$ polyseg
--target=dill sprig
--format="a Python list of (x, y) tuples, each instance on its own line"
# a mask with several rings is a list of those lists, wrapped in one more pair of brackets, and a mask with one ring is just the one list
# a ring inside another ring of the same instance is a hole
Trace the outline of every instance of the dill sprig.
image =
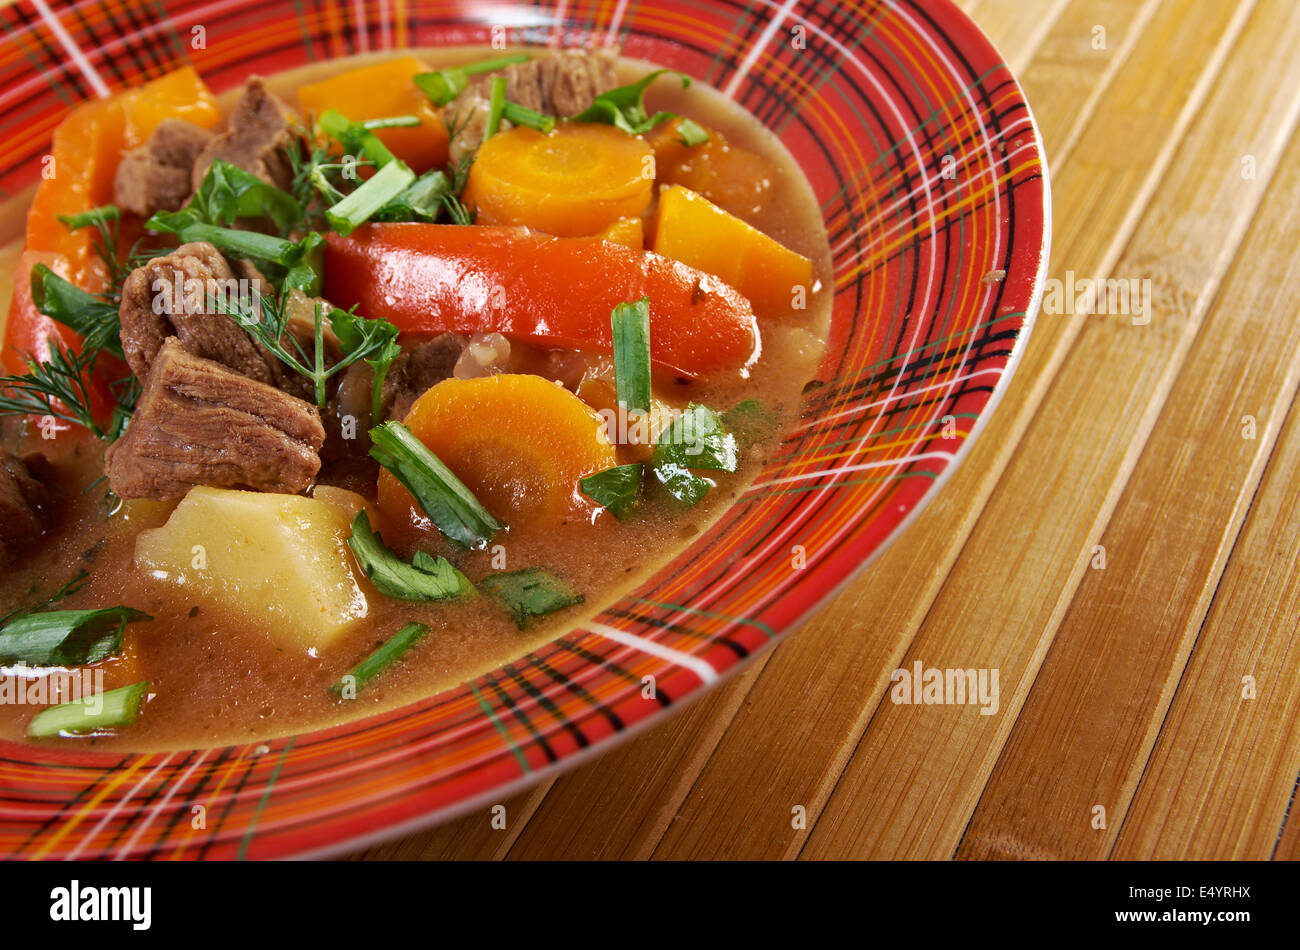
[(95, 230), (91, 248), (104, 264), (107, 280), (105, 290), (97, 296), (115, 306), (120, 305), (122, 285), (133, 268), (132, 260), (137, 250), (138, 240), (124, 260), (119, 258), (118, 251), (120, 240), (120, 209), (113, 205), (103, 205), (75, 215), (57, 215), (58, 220), (71, 231), (92, 226)]
[(101, 439), (107, 435), (106, 429), (96, 420), (90, 407), (91, 399), (86, 381), (93, 370), (98, 350), (83, 351), (80, 355), (54, 341), (49, 359), (41, 362), (28, 353), (25, 358), (29, 370), (28, 374), (0, 376), (0, 414), (11, 414), (48, 416), (84, 427)]
[[(375, 368), (377, 378), (401, 351), (395, 344), (398, 328), (385, 320), (360, 318), (350, 311), (332, 308), (327, 315), (320, 301), (314, 304), (313, 347), (310, 352), (289, 329), (288, 301), (290, 289), (287, 285), (279, 297), (263, 293), (255, 306), (249, 299), (238, 298), (234, 308), (214, 296), (208, 297), (210, 306), (232, 318), (264, 348), (292, 370), (312, 382), (318, 408), (325, 409), (328, 380), (358, 360), (366, 359)], [(327, 328), (333, 332), (343, 352), (342, 359), (330, 365), (325, 364), (325, 332)]]

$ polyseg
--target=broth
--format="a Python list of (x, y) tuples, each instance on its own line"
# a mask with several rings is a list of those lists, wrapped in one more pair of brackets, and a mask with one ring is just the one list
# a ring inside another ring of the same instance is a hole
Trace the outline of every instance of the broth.
[[(506, 569), (548, 566), (586, 596), (584, 605), (543, 618), (522, 634), (501, 609), (484, 596), (461, 602), (419, 604), (385, 598), (362, 581), (369, 597), (369, 619), (318, 655), (288, 652), (262, 629), (187, 600), (183, 591), (148, 576), (132, 564), (136, 532), (163, 523), (174, 504), (130, 501), (120, 513), (107, 517), (100, 487), (89, 487), (102, 474), (102, 447), (92, 437), (64, 434), (54, 441), (66, 506), (56, 531), (0, 578), (0, 602), (6, 610), (42, 598), (82, 569), (90, 573), (85, 588), (58, 604), (59, 610), (125, 604), (146, 611), (156, 619), (127, 626), (124, 656), (102, 662), (108, 688), (148, 678), (150, 698), (136, 723), (116, 734), (55, 741), (102, 749), (148, 751), (242, 743), (325, 727), (391, 709), (449, 688), (516, 658), (580, 625), (638, 585), (704, 531), (744, 490), (797, 416), (801, 391), (816, 372), (830, 315), (829, 250), (817, 203), (792, 157), (755, 119), (699, 82), (685, 90), (663, 79), (647, 95), (649, 109), (671, 109), (722, 131), (730, 140), (767, 158), (778, 171), (768, 210), (749, 223), (811, 259), (822, 289), (810, 294), (808, 310), (776, 320), (759, 318), (763, 353), (749, 380), (723, 385), (677, 384), (676, 397), (723, 408), (753, 397), (780, 415), (781, 424), (768, 439), (746, 448), (736, 474), (710, 473), (718, 486), (687, 512), (659, 508), (625, 524), (605, 516), (596, 524), (567, 523), (550, 532), (506, 538)], [(341, 701), (326, 688), (403, 624), (410, 621), (427, 623), (431, 633), (354, 699)], [(292, 104), (297, 86), (383, 56), (332, 61), (269, 77), (268, 86)], [(36, 707), (0, 704), (0, 738), (19, 740)], [(488, 49), (418, 50), (425, 60), (444, 66), (486, 57)], [(491, 552), (475, 552), (455, 559), (471, 580), (490, 572)], [(18, 242), (0, 251), (0, 300), (6, 300)], [(623, 82), (638, 78), (654, 66), (625, 59), (618, 68)], [(21, 448), (50, 452), (50, 443), (30, 438)], [(221, 100), (228, 110), (233, 92)]]

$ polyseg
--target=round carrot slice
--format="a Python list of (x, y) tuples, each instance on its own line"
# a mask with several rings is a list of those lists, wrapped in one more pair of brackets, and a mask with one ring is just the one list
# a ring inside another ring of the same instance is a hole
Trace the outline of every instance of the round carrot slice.
[(645, 140), (604, 124), (562, 123), (548, 135), (521, 126), (490, 137), (480, 148), (469, 173), (464, 202), (478, 211), (477, 223), (532, 227), (557, 236), (573, 237), (597, 234), (621, 218), (638, 216), (649, 205), (654, 181), (654, 155)]
[[(581, 494), (579, 480), (617, 464), (615, 450), (607, 438), (603, 418), (576, 396), (552, 381), (533, 375), (503, 374), (471, 379), (449, 379), (435, 385), (416, 400), (403, 423), (460, 479), (489, 511), (515, 529), (536, 525), (549, 526), (573, 518), (589, 519), (597, 508)], [(386, 471), (380, 473), (377, 503), (387, 519), (398, 525), (418, 524), (424, 517), (411, 495)]]

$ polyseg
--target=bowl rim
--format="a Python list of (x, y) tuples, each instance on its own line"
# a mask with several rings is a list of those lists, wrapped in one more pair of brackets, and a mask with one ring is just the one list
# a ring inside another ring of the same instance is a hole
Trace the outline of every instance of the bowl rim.
[[(300, 859), (320, 859), (356, 851), (440, 824), (525, 791), (585, 763), (656, 726), (768, 652), (777, 642), (799, 629), (873, 565), (924, 512), (968, 455), (1002, 401), (1021, 362), (1040, 312), (1050, 261), (1052, 233), (1052, 201), (1049, 168), (1041, 132), (1024, 91), (1000, 51), (973, 19), (950, 0), (940, 0), (940, 8), (929, 11), (940, 22), (956, 21), (969, 35), (961, 36), (962, 50), (975, 41), (985, 44), (987, 56), (1002, 62), (1029, 121), (1029, 133), (1042, 172), (1042, 205), (1016, 210), (1015, 220), (1041, 215), (1041, 236), (1030, 291), (1015, 341), (971, 429), (940, 471), (902, 517), (862, 560), (846, 571), (763, 643), (716, 673), (714, 680), (698, 682), (674, 697), (672, 704), (651, 712), (577, 750), (564, 753), (557, 760), (524, 772), (518, 777), (392, 823), (375, 820), (357, 834), (333, 837), (318, 846), (282, 851), (279, 856)], [(73, 751), (79, 758), (120, 757), (123, 753), (81, 749)], [(49, 748), (3, 741), (0, 749), (49, 752)], [(354, 726), (395, 711), (350, 719), (346, 724)], [(51, 762), (50, 754), (29, 760), (36, 765)], [(407, 49), (394, 47), (381, 52), (399, 56)], [(311, 730), (300, 735), (306, 736), (326, 730)]]

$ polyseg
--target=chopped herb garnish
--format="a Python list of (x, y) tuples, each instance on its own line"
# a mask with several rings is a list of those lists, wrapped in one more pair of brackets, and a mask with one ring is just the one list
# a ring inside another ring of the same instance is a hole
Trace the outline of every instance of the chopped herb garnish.
[(177, 212), (158, 212), (146, 222), (147, 229), (181, 235), (182, 241), (197, 239), (184, 237), (183, 231), (189, 226), (199, 224), (229, 225), (240, 219), (265, 217), (273, 221), (282, 234), (287, 234), (299, 224), (303, 217), (303, 207), (294, 196), (257, 176), (221, 159), (215, 159), (199, 188), (187, 204)]
[[(362, 318), (333, 307), (327, 316), (320, 302), (314, 305), (313, 345), (310, 352), (294, 334), (287, 332), (289, 319), (286, 304), (289, 295), (287, 290), (279, 296), (263, 295), (254, 303), (237, 297), (233, 309), (214, 296), (209, 297), (209, 304), (233, 319), (259, 343), (288, 367), (312, 381), (318, 407), (325, 408), (327, 395), (326, 382), (355, 362), (390, 352), (390, 345), (397, 335), (397, 329), (386, 320)], [(325, 331), (327, 326), (333, 329), (343, 351), (342, 358), (329, 365), (325, 364)]]
[(219, 250), (237, 256), (272, 262), (287, 267), (297, 262), (302, 256), (302, 245), (286, 239), (253, 231), (230, 228), (193, 220), (183, 212), (157, 214), (146, 223), (153, 230), (176, 234), (181, 243), (200, 241), (211, 244)]
[(689, 470), (677, 464), (665, 462), (653, 466), (652, 470), (656, 479), (669, 495), (685, 506), (690, 507), (702, 499), (713, 486), (711, 481), (696, 475)]
[(142, 701), (148, 692), (149, 681), (142, 681), (137, 683), (95, 695), (48, 707), (36, 715), (29, 723), (25, 734), (30, 738), (48, 738), (56, 736), (72, 736), (129, 725), (137, 720)]
[(398, 599), (413, 601), (434, 601), (447, 599), (473, 591), (473, 586), (463, 574), (445, 558), (433, 556), (423, 551), (417, 551), (410, 563), (405, 562), (384, 545), (381, 535), (373, 531), (365, 509), (359, 511), (353, 523), (351, 536), (347, 542), (364, 571), (380, 592)]
[(120, 651), (125, 625), (131, 622), (153, 620), (151, 616), (132, 608), (120, 606), (95, 610), (69, 610), (28, 613), (9, 622), (0, 631), (0, 662), (26, 664), (30, 666), (73, 666), (97, 662)]
[(467, 87), (470, 76), (494, 71), (510, 65), (529, 61), (530, 55), (523, 53), (507, 55), (457, 67), (452, 67), (434, 72), (416, 74), (413, 81), (430, 99), (435, 105), (444, 106), (458, 96)]
[(515, 125), (529, 128), (543, 134), (548, 134), (555, 128), (556, 122), (555, 118), (525, 107), (510, 100), (506, 100), (503, 107), (502, 117)]
[(57, 219), (71, 231), (75, 231), (85, 227), (93, 226), (97, 227), (102, 224), (106, 224), (120, 220), (120, 209), (113, 205), (104, 205), (81, 213), (70, 215), (56, 215)]
[(384, 165), (376, 174), (354, 191), (327, 209), (326, 217), (332, 228), (340, 234), (346, 236), (395, 199), (416, 181), (416, 176), (403, 162), (393, 160)]
[(517, 571), (494, 574), (480, 581), (480, 587), (504, 606), (520, 630), (525, 629), (534, 619), (584, 602), (585, 598), (562, 579), (546, 568), (531, 568)]
[(285, 297), (291, 290), (296, 289), (308, 296), (315, 296), (320, 293), (323, 271), (325, 244), (325, 238), (318, 232), (309, 232), (298, 242), (295, 254), (296, 259), (287, 269), (281, 282), (281, 296)]
[(652, 465), (674, 465), (691, 469), (712, 469), (734, 472), (738, 463), (735, 437), (726, 429), (718, 414), (708, 407), (691, 403), (683, 414), (677, 417), (668, 428), (661, 433), (652, 457)]
[(391, 128), (415, 127), (420, 125), (420, 119), (413, 115), (398, 116), (363, 120), (360, 124), (368, 131)]
[(396, 634), (370, 654), (329, 688), (330, 692), (353, 699), (356, 694), (376, 676), (389, 667), (429, 632), (429, 628), (424, 624), (412, 622), (407, 624)]
[(640, 462), (611, 468), (581, 479), (580, 484), (582, 491), (621, 520), (630, 512), (638, 498), (641, 486), (643, 466)]
[(96, 353), (92, 350), (79, 354), (52, 341), (51, 353), (47, 360), (39, 361), (30, 355), (26, 357), (29, 372), (25, 374), (0, 376), (0, 414), (43, 415), (84, 427), (100, 438), (108, 434), (95, 418), (86, 381), (93, 369)]
[[(598, 95), (590, 106), (572, 119), (579, 122), (598, 122), (613, 125), (631, 134), (637, 135), (646, 133), (662, 122), (679, 117), (675, 112), (661, 111), (651, 116), (647, 116), (644, 105), (645, 91), (658, 76), (673, 70), (659, 69), (649, 73), (637, 82), (612, 89)], [(683, 88), (689, 87), (691, 79), (687, 76), (677, 72), (681, 79)]]
[(462, 482), (418, 439), (402, 424), (391, 420), (370, 430), (372, 445), (369, 453), (405, 487), (432, 521), (447, 537), (468, 548), (484, 547), (493, 534), (504, 526), (489, 513)]
[(617, 400), (620, 407), (629, 412), (648, 413), (651, 406), (651, 373), (649, 331), (649, 299), (643, 298), (637, 301), (619, 304), (613, 309), (611, 317)]
[[(24, 616), (52, 605), (78, 592), (89, 580), (90, 574), (83, 570), (66, 582), (53, 593), (40, 602), (28, 607), (19, 607), (0, 619), (0, 629), (19, 616)], [(30, 592), (35, 593), (37, 588), (34, 584)]]
[(419, 176), (385, 205), (372, 215), (373, 220), (399, 222), (410, 221), (435, 222), (445, 207), (444, 199), (450, 194), (450, 181), (444, 172), (435, 170)]
[(490, 84), (489, 101), (489, 108), (484, 138), (485, 140), (497, 134), (505, 110), (507, 81), (503, 76), (492, 77)]
[(120, 333), (119, 308), (79, 288), (56, 274), (43, 264), (36, 264), (31, 273), (30, 284), (33, 303), (41, 313), (68, 327), (83, 337), (83, 352), (105, 350), (121, 358), (123, 354)]
[(318, 128), (327, 135), (340, 143), (348, 153), (358, 156), (363, 155), (374, 163), (377, 168), (382, 168), (395, 161), (395, 156), (371, 130), (366, 127), (364, 123), (351, 121), (337, 111), (330, 109), (323, 112), (318, 121)]
[(109, 303), (117, 304), (120, 300), (121, 285), (133, 267), (130, 261), (130, 254), (126, 263), (119, 258), (118, 249), (120, 241), (120, 209), (113, 205), (105, 205), (72, 215), (57, 215), (58, 220), (71, 231), (93, 226), (96, 231), (93, 249), (103, 263), (108, 279), (102, 298)]
[(683, 117), (677, 124), (676, 129), (679, 139), (683, 144), (692, 147), (704, 144), (709, 141), (709, 133), (702, 127), (691, 119)]
[(779, 425), (780, 419), (779, 415), (762, 404), (759, 400), (751, 398), (744, 400), (721, 414), (722, 423), (730, 431), (735, 434), (739, 443), (748, 446), (772, 435)]
[(403, 352), (395, 338), (385, 342), (375, 353), (374, 357), (365, 361), (373, 369), (372, 388), (372, 410), (371, 425), (377, 426), (383, 423), (383, 389), (387, 375), (394, 361)]

